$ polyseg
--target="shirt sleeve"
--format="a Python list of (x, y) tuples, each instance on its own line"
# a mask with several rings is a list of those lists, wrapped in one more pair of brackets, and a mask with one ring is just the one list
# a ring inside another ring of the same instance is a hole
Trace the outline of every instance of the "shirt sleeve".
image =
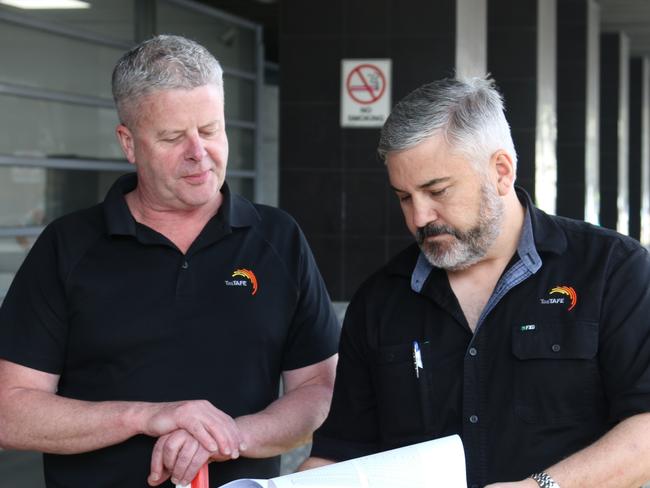
[(336, 354), (339, 339), (340, 327), (324, 282), (321, 276), (312, 253), (302, 232), (296, 227), (298, 246), (297, 286), (298, 290), (297, 304), (290, 327), (282, 367), (285, 371), (307, 366), (326, 359)]
[(341, 461), (374, 453), (379, 450), (379, 433), (377, 413), (377, 403), (371, 370), (372, 354), (367, 340), (365, 318), (365, 306), (358, 293), (349, 305), (342, 329), (335, 387), (329, 415), (322, 427), (314, 433), (311, 455), (337, 461)]
[(611, 273), (604, 287), (601, 317), (601, 332), (599, 348), (599, 356), (601, 375), (609, 400), (609, 417), (612, 422), (616, 422), (636, 414), (650, 411), (650, 288), (647, 283), (650, 276), (650, 258), (646, 250), (640, 247), (631, 253), (627, 253), (621, 258), (612, 260)]
[(60, 273), (56, 234), (52, 226), (48, 226), (38, 238), (19, 269), (11, 285), (0, 309), (0, 357), (24, 366), (54, 374), (59, 374), (63, 367), (67, 329), (67, 311), (64, 288)]

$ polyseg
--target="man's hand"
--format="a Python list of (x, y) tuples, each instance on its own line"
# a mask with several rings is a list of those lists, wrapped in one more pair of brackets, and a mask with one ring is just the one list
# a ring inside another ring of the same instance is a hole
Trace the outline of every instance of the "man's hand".
[(239, 429), (231, 417), (215, 407), (210, 402), (203, 400), (194, 400), (168, 403), (148, 404), (146, 415), (143, 424), (143, 433), (153, 437), (159, 437), (181, 429), (187, 431), (206, 451), (223, 455), (230, 458), (235, 458), (239, 456), (239, 451), (245, 449)]
[(203, 464), (210, 461), (225, 461), (238, 458), (239, 452), (228, 455), (224, 455), (217, 452), (209, 452), (190, 434), (184, 430), (178, 430), (159, 438), (154, 447), (151, 460), (151, 470), (148, 480), (149, 485), (158, 486), (170, 478), (173, 484), (189, 485), (198, 473)]

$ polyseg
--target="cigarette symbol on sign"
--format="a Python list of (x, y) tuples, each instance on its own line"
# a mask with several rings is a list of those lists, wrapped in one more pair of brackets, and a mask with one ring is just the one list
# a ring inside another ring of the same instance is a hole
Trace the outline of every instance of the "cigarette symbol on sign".
[(353, 69), (349, 74), (346, 81), (346, 86), (348, 93), (352, 99), (358, 103), (366, 105), (373, 103), (380, 99), (384, 93), (386, 86), (385, 78), (380, 69), (373, 65), (369, 64), (361, 64)]

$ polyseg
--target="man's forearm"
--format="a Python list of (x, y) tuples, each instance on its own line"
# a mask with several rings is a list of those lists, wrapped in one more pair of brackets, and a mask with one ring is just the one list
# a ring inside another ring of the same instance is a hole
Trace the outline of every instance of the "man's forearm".
[(650, 480), (650, 414), (642, 414), (628, 418), (617, 425), (598, 441), (550, 468), (549, 472), (563, 488), (594, 486), (606, 488), (638, 487)]
[(90, 451), (120, 443), (137, 434), (143, 434), (153, 437), (158, 437), (180, 429), (186, 430), (208, 451), (235, 458), (242, 447), (242, 437), (234, 420), (205, 400), (197, 400), (159, 403), (110, 401), (104, 402), (88, 402), (61, 397), (51, 392), (25, 388), (8, 388), (0, 393), (0, 446), (15, 449), (35, 450), (49, 453), (70, 454)]
[(17, 388), (2, 396), (0, 402), (0, 445), (5, 448), (31, 450), (53, 453), (66, 454), (85, 452), (116, 444), (141, 432), (138, 426), (140, 414), (144, 408), (144, 404), (127, 402), (87, 402), (60, 397), (52, 393), (22, 388)]
[[(650, 480), (650, 414), (645, 413), (631, 417), (621, 422), (600, 439), (591, 445), (545, 470), (562, 488), (581, 488), (585, 487), (618, 488), (638, 487)], [(487, 488), (521, 488), (538, 486), (536, 482), (529, 479), (516, 482), (490, 484)], [(546, 469), (540, 466), (540, 470)]]
[(302, 471), (316, 468), (324, 466), (335, 463), (336, 461), (329, 459), (311, 456), (304, 460), (301, 464), (297, 469), (297, 471)]
[(309, 441), (314, 430), (320, 426), (327, 416), (331, 399), (331, 387), (324, 385), (309, 385), (290, 391), (258, 413), (237, 418), (236, 422), (242, 431), (247, 448), (242, 454), (247, 457), (260, 458), (275, 456), (301, 445)]

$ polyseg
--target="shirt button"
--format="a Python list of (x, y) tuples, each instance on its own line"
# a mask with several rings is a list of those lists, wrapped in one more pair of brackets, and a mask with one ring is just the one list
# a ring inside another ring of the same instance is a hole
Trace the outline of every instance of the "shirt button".
[(470, 423), (474, 424), (478, 423), (478, 416), (474, 415), (471, 415), (469, 418)]
[(562, 347), (558, 344), (553, 344), (551, 348), (553, 352), (559, 352), (561, 348)]
[(189, 265), (190, 264), (186, 261), (184, 261), (181, 266), (183, 270), (184, 269), (188, 269)]
[(472, 346), (469, 350), (470, 357), (471, 356), (476, 356), (477, 354), (477, 349), (473, 347)]

